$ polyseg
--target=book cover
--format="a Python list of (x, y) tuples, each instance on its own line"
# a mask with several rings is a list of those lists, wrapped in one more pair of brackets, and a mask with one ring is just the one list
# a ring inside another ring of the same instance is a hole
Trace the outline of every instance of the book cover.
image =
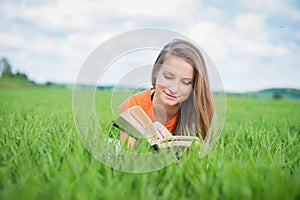
[[(141, 139), (143, 138), (147, 140), (150, 145), (160, 148), (172, 147), (176, 146), (183, 147), (188, 147), (194, 142), (200, 142), (199, 138), (194, 136), (176, 136), (178, 135), (173, 136), (164, 125), (157, 121), (153, 122), (140, 106), (134, 106), (121, 113), (115, 123), (119, 129), (125, 132), (130, 136), (136, 139)], [(163, 133), (164, 137), (162, 138), (158, 137), (158, 134), (160, 134)]]

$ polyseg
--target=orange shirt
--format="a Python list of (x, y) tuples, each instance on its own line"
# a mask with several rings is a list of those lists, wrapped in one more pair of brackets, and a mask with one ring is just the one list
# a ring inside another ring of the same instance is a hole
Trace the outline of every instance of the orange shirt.
[[(135, 94), (130, 97), (123, 102), (119, 107), (119, 108), (121, 111), (122, 112), (131, 107), (135, 105), (139, 105), (145, 112), (150, 118), (153, 122), (156, 121), (154, 117), (152, 100), (151, 99), (151, 95), (154, 90), (153, 88), (140, 92)], [(165, 127), (171, 132), (172, 132), (172, 130), (175, 125), (177, 115), (174, 117), (169, 121), (164, 124)]]

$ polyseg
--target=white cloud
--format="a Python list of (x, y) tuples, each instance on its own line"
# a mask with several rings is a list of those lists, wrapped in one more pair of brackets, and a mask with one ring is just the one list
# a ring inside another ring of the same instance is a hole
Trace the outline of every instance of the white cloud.
[[(272, 33), (268, 29), (265, 22), (266, 17), (264, 14), (252, 13), (241, 13), (243, 14), (238, 14), (235, 18), (234, 24), (236, 29), (235, 32), (230, 33), (238, 38), (238, 42), (243, 48), (244, 53), (248, 53), (254, 56), (277, 57), (282, 57), (287, 55), (290, 51), (285, 46), (281, 46), (277, 44), (270, 40)], [(239, 49), (238, 46), (236, 46), (236, 49)]]
[(15, 4), (5, 4), (2, 9), (5, 13), (8, 18), (12, 19), (16, 19), (18, 18), (27, 20), (42, 27), (49, 29), (70, 29), (87, 28), (92, 26), (91, 22), (87, 18), (87, 17), (83, 15), (77, 10), (71, 7), (66, 8), (59, 6), (50, 6), (46, 4), (35, 5), (27, 6), (22, 6)]
[[(271, 33), (265, 22), (265, 17), (263, 14), (255, 13), (242, 13), (236, 15), (232, 24), (222, 24), (221, 22), (213, 21), (204, 21), (198, 22), (192, 26), (187, 32), (208, 54), (211, 57), (220, 73), (223, 75), (224, 85), (225, 89), (228, 90), (240, 91), (257, 89), (260, 86), (273, 85), (279, 80), (283, 81), (277, 77), (279, 77), (280, 71), (284, 70), (285, 78), (287, 78), (286, 72), (292, 66), (288, 66), (283, 70), (282, 65), (284, 59), (291, 59), (295, 61), (294, 57), (290, 55), (292, 51), (286, 43), (277, 43), (271, 40)], [(274, 73), (273, 74), (274, 69), (279, 69)]]
[(180, 15), (181, 17), (181, 13), (185, 13), (185, 11), (190, 9), (195, 1), (187, 0), (164, 0), (166, 1), (157, 0), (147, 1), (133, 0), (121, 1), (111, 0), (108, 2), (111, 2), (113, 9), (114, 9), (123, 16), (134, 16), (153, 17), (158, 18), (170, 16), (176, 17), (176, 15)]
[(0, 45), (3, 46), (7, 46), (11, 48), (23, 48), (26, 43), (26, 39), (20, 34), (14, 34), (14, 35), (4, 32), (0, 32)]
[(253, 38), (259, 41), (263, 41), (267, 39), (267, 36), (265, 24), (265, 20), (266, 16), (264, 14), (252, 13), (243, 13), (241, 14), (240, 14), (235, 17), (234, 24), (236, 28), (239, 33), (245, 35), (243, 36), (248, 36)]
[[(162, 1), (158, 0), (150, 1), (131, 0), (127, 1), (107, 0), (54, 0), (44, 4), (27, 4), (19, 5), (9, 1), (0, 5), (0, 17), (5, 22), (1, 25), (0, 36), (0, 56), (7, 56), (18, 69), (29, 74), (34, 80), (43, 81), (48, 80), (62, 82), (74, 80), (81, 65), (93, 50), (106, 40), (119, 33), (137, 28), (153, 26), (176, 30), (184, 33), (199, 44), (208, 54), (216, 65), (224, 81), (225, 89), (230, 90), (245, 90), (273, 84), (280, 80), (279, 84), (296, 83), (300, 79), (295, 74), (300, 74), (298, 65), (299, 61), (298, 57), (300, 36), (299, 27), (286, 28), (274, 33), (274, 27), (270, 27), (269, 22), (278, 23), (271, 20), (281, 18), (287, 22), (300, 19), (299, 11), (290, 4), (280, 0), (274, 1), (240, 1), (244, 10), (234, 10), (235, 4), (231, 2), (222, 7), (215, 4), (206, 3), (194, 0), (170, 0)], [(290, 73), (291, 80), (288, 79)]]
[(289, 49), (284, 46), (280, 46), (277, 44), (269, 40), (270, 35), (264, 22), (264, 16), (259, 14), (248, 13), (244, 13), (236, 16), (234, 21), (233, 26), (224, 25), (220, 23), (211, 21), (207, 21), (199, 22), (193, 25), (187, 32), (193, 38), (201, 45), (203, 45), (203, 48), (213, 57), (218, 60), (224, 60), (229, 58), (231, 53), (238, 55), (242, 54), (254, 56), (262, 56), (273, 57), (284, 56), (289, 53)]
[(251, 8), (249, 9), (255, 10), (262, 11), (266, 13), (275, 13), (278, 15), (284, 15), (288, 16), (293, 20), (300, 20), (300, 12), (290, 3), (292, 2), (288, 2), (285, 0), (271, 0), (273, 1), (265, 0), (250, 0), (252, 1), (246, 0), (242, 0), (240, 3), (246, 7)]
[(194, 0), (167, 0), (163, 1), (157, 0), (150, 1), (130, 0), (125, 1), (111, 0), (92, 1), (92, 0), (87, 1), (79, 0), (59, 0), (55, 6), (50, 2), (47, 4), (42, 4), (23, 6), (11, 3), (7, 3), (2, 6), (2, 10), (8, 18), (13, 19), (19, 18), (27, 20), (46, 29), (76, 30), (85, 29), (93, 29), (99, 27), (109, 18), (139, 18), (143, 19), (148, 18), (156, 19), (160, 20), (164, 18), (173, 18), (180, 19), (187, 16), (188, 12), (193, 6), (195, 2)]

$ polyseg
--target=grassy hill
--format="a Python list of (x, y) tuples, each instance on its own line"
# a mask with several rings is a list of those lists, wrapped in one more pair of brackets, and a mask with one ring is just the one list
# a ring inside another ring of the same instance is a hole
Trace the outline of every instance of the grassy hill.
[(0, 87), (35, 87), (39, 85), (29, 79), (25, 76), (27, 75), (4, 75), (0, 77)]
[[(269, 88), (271, 89), (266, 89), (258, 91), (249, 92), (241, 93), (225, 93), (229, 96), (243, 97), (252, 98), (261, 98), (270, 99), (274, 98), (275, 93), (279, 98), (287, 99), (300, 100), (300, 89), (290, 88)], [(72, 88), (73, 86), (69, 84), (62, 84), (49, 82), (43, 85), (44, 84), (37, 84), (26, 77), (26, 75), (22, 74), (18, 74), (14, 75), (5, 75), (0, 77), (0, 87), (35, 87), (42, 86), (66, 88)], [(101, 90), (106, 89), (104, 90), (109, 90), (113, 88), (113, 86), (108, 86), (110, 87), (96, 87)]]
[(38, 84), (31, 80), (29, 80), (25, 74), (13, 74), (9, 75), (5, 75), (0, 77), (0, 87), (8, 87), (12, 88), (21, 87), (40, 87), (42, 86), (47, 87), (66, 88), (71, 88), (74, 86), (71, 84), (64, 84), (58, 83), (48, 82), (44, 84)]
[(274, 98), (274, 97), (276, 94), (279, 100), (280, 98), (289, 99), (300, 100), (300, 89), (290, 88), (269, 88), (271, 89), (266, 89), (258, 91), (249, 92), (243, 93), (227, 93), (228, 95), (233, 96), (245, 97), (254, 98), (263, 98), (270, 99)]
[(267, 89), (259, 91), (258, 94), (263, 95), (266, 97), (272, 98), (274, 94), (279, 93), (277, 94), (281, 94), (283, 98), (292, 99), (300, 99), (300, 91), (299, 89), (289, 88), (270, 88), (272, 89)]

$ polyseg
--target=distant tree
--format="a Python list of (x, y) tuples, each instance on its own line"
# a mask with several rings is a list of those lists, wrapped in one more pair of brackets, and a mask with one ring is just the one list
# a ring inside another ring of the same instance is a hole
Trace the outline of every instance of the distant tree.
[(26, 74), (18, 71), (15, 75), (21, 77), (25, 79), (29, 79), (28, 78)]
[(282, 99), (283, 98), (282, 94), (278, 91), (275, 91), (273, 94), (273, 99)]
[(47, 86), (52, 86), (53, 84), (53, 83), (49, 81), (44, 84)]
[(0, 74), (3, 75), (12, 75), (11, 65), (10, 64), (7, 58), (3, 57), (0, 61)]

